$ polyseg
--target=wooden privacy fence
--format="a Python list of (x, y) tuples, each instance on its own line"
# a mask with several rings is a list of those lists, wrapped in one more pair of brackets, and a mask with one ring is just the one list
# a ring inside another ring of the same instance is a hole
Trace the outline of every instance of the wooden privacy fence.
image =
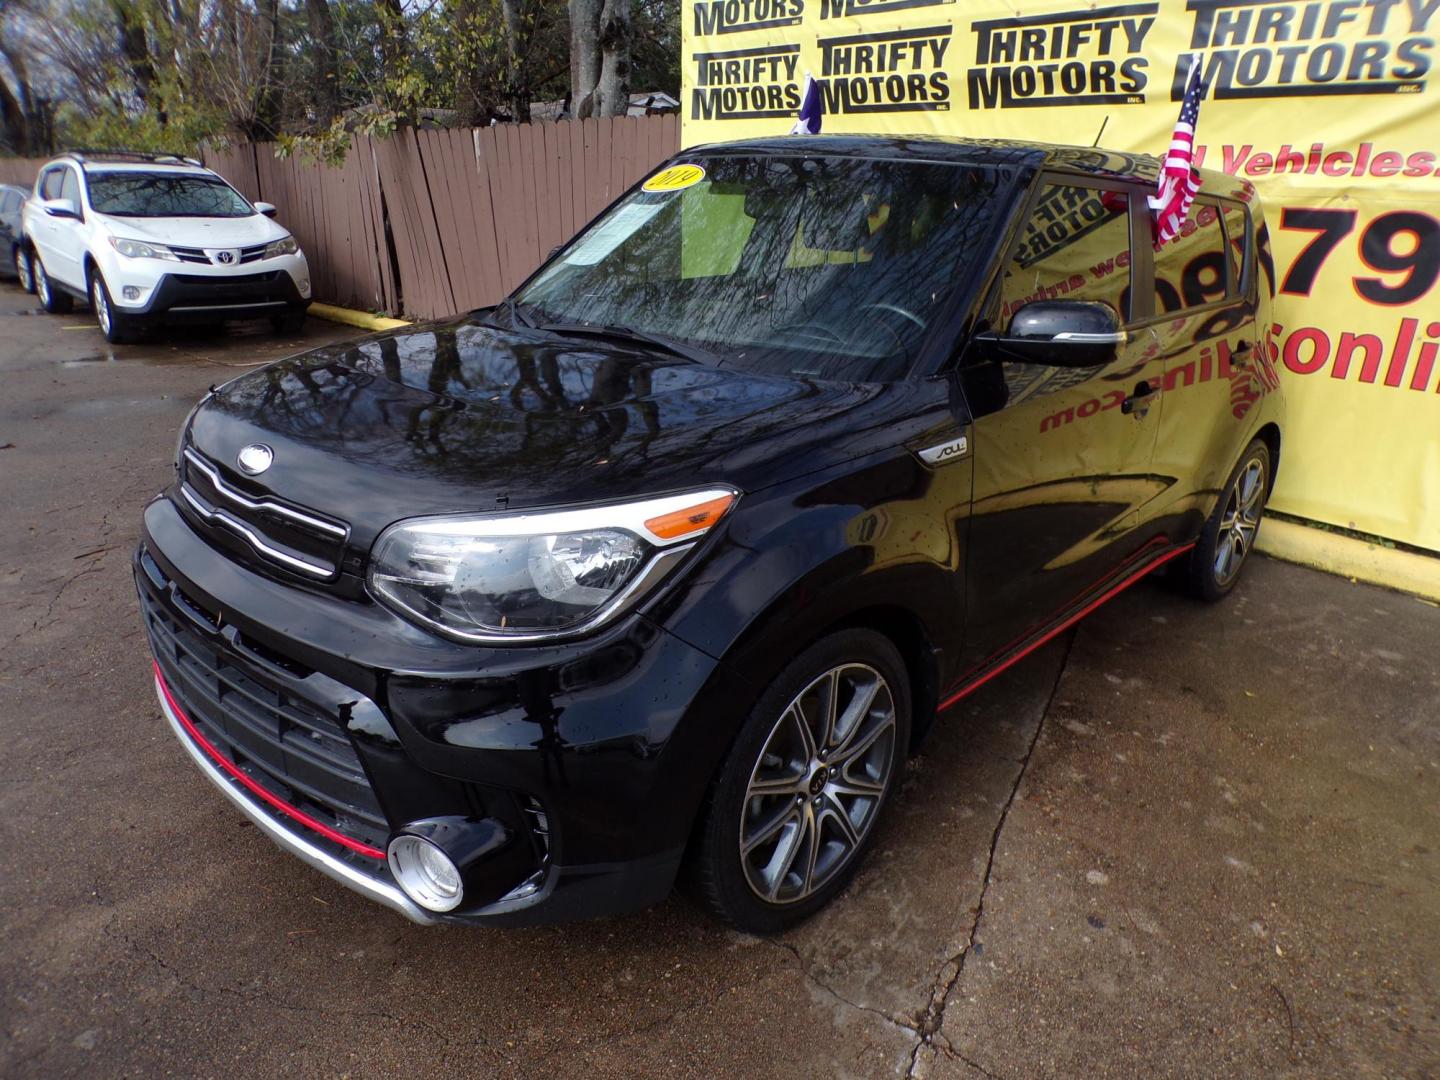
[[(554, 247), (568, 240), (612, 200), (679, 149), (679, 117), (672, 114), (463, 129), (404, 129), (387, 138), (354, 137), (344, 164), (334, 167), (299, 158), (276, 159), (273, 144), (243, 144), (205, 154), (205, 160), (249, 198), (276, 204), (279, 221), (294, 233), (308, 257), (315, 299), (342, 306), (428, 319), (497, 302), (536, 268)], [(44, 159), (0, 158), (0, 182), (31, 186)]]
[(40, 167), (46, 159), (34, 158), (0, 157), (0, 184), (15, 184), (28, 188), (32, 187)]
[(280, 221), (295, 234), (308, 256), (316, 299), (344, 306), (431, 318), (496, 302), (533, 271), (554, 247), (566, 241), (623, 191), (680, 148), (677, 115), (593, 119), (471, 129), (403, 130), (387, 138), (354, 137), (344, 164), (336, 168), (298, 159), (276, 159), (271, 144), (246, 144), (207, 154), (207, 162), (250, 198), (275, 203)]

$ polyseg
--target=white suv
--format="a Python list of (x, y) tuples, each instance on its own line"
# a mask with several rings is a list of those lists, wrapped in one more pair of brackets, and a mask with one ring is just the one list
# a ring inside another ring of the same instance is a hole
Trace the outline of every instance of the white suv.
[(276, 209), (267, 203), (252, 204), (218, 175), (194, 161), (176, 156), (106, 151), (78, 151), (61, 155), (43, 167), (23, 214), (23, 252), (42, 306), (51, 313), (69, 312), (75, 299), (88, 301), (105, 336), (110, 342), (128, 341), (146, 325), (270, 317), (277, 329), (293, 333), (302, 321), (312, 293), (307, 263), (294, 237), (271, 219)]

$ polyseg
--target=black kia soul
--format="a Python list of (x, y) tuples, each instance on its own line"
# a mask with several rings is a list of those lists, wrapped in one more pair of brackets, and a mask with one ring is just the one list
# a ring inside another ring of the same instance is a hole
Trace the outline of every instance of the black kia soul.
[(936, 715), (1130, 584), (1163, 565), (1203, 599), (1226, 594), (1251, 550), (1281, 451), (1281, 407), (1269, 333), (1273, 274), (1260, 207), (1250, 184), (1209, 172), (1182, 234), (1156, 251), (1145, 197), (1156, 188), (1156, 161), (1100, 150), (946, 139), (813, 136), (688, 150), (614, 204), (499, 307), (334, 346), (259, 369), (211, 391), (181, 435), (175, 484), (147, 506), (135, 568), (163, 711), (198, 767), (285, 849), (414, 920), (517, 924), (636, 909), (665, 897), (683, 869), (714, 913), (747, 931), (775, 931), (830, 901), (857, 869), (908, 753)]

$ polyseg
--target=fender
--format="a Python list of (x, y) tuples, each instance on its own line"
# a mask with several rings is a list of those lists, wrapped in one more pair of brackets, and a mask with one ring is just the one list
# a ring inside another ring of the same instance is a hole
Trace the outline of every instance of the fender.
[[(959, 656), (965, 603), (964, 546), (968, 527), (971, 462), (959, 461), (938, 470), (926, 469), (910, 452), (898, 447), (799, 482), (745, 495), (725, 528), (728, 539), (649, 615), (682, 640), (717, 659), (758, 692), (803, 648), (837, 626), (866, 621), (900, 639), (896, 644), (931, 669), (921, 682), (947, 678), (946, 661)], [(924, 685), (915, 687), (917, 705), (925, 700)]]

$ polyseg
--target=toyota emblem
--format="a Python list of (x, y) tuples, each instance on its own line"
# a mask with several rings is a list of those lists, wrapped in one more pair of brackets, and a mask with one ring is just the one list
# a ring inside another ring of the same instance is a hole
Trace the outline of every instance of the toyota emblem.
[(229, 264), (233, 262), (235, 257), (233, 252), (229, 251), (219, 251), (216, 256), (217, 261), (222, 264)]
[(271, 465), (273, 461), (273, 450), (268, 446), (261, 443), (255, 443), (242, 447), (237, 456), (237, 464), (242, 471), (249, 475), (257, 475), (266, 471)]

